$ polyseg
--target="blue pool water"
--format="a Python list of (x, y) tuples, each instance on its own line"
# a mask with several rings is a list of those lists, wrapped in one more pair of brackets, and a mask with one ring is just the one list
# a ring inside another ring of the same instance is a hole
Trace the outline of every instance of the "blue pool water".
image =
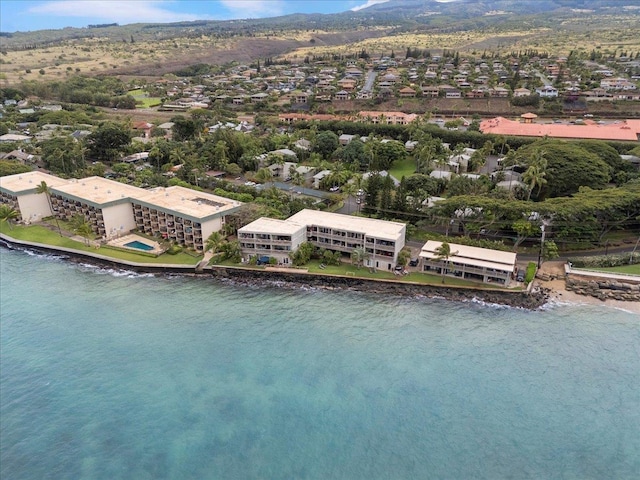
[(146, 251), (151, 251), (155, 248), (152, 246), (150, 246), (142, 242), (136, 240), (128, 243), (124, 244), (125, 247), (133, 248)]

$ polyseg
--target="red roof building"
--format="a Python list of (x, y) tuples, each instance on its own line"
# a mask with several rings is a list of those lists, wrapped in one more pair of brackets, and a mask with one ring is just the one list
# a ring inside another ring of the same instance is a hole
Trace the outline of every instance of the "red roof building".
[(485, 134), (491, 134), (509, 136), (545, 137), (571, 139), (588, 139), (622, 141), (640, 141), (640, 120), (628, 120), (607, 124), (598, 124), (589, 120), (580, 125), (564, 124), (523, 123), (500, 117), (491, 119), (485, 120), (480, 123), (480, 131)]

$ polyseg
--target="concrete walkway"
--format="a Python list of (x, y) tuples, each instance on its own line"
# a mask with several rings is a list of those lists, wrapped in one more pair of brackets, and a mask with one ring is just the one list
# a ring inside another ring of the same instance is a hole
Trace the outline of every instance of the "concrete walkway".
[(565, 269), (565, 273), (568, 275), (572, 275), (613, 280), (625, 282), (629, 282), (640, 283), (640, 275), (626, 274), (621, 274), (609, 272), (588, 270), (582, 269), (573, 268), (568, 264), (566, 264)]

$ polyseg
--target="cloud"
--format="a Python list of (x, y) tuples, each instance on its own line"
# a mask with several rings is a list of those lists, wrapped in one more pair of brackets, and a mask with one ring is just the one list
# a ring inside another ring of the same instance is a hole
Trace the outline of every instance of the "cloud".
[(267, 16), (269, 17), (282, 15), (284, 11), (284, 0), (220, 0), (220, 2), (225, 8), (229, 10), (233, 18), (254, 18)]
[(350, 10), (354, 11), (358, 11), (369, 7), (374, 5), (388, 2), (390, 0), (367, 0), (367, 2), (366, 3), (359, 6), (354, 7)]
[(135, 23), (152, 23), (190, 21), (206, 18), (202, 15), (176, 12), (164, 8), (169, 2), (154, 0), (140, 0), (134, 1), (120, 0), (98, 1), (74, 0), (58, 0), (44, 3), (29, 8), (29, 13), (42, 14), (64, 17), (83, 17), (110, 22), (117, 22), (122, 24)]

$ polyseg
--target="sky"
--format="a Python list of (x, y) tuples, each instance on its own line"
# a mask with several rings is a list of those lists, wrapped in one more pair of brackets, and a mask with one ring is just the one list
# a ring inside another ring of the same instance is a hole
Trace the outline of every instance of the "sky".
[(200, 20), (221, 20), (270, 17), (295, 13), (334, 13), (365, 8), (372, 4), (383, 3), (389, 0), (36, 0), (0, 0), (0, 31), (5, 32), (28, 31), (69, 27), (85, 27), (90, 24), (115, 23), (122, 25), (133, 23), (161, 23)]

